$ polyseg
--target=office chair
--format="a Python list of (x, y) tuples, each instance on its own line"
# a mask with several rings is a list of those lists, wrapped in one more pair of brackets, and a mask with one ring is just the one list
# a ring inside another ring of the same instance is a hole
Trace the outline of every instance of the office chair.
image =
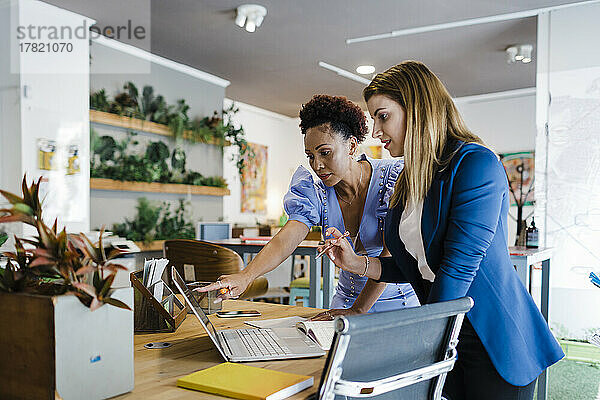
[(446, 376), (453, 367), (457, 357), (456, 347), (460, 330), (465, 313), (471, 309), (473, 302), (470, 297), (418, 307), (363, 315), (337, 317), (335, 323), (336, 331), (332, 348), (329, 354), (321, 379), (319, 391), (314, 397), (325, 400), (371, 397), (375, 399), (440, 400)]
[[(185, 277), (186, 281), (198, 281), (213, 282), (222, 275), (237, 273), (243, 268), (243, 260), (235, 251), (215, 244), (197, 240), (179, 239), (173, 240), (165, 240), (163, 247), (163, 253), (165, 258), (169, 259), (171, 263), (177, 270), (180, 275)], [(260, 296), (266, 293), (268, 289), (268, 281), (263, 275), (254, 280), (242, 294), (239, 299), (246, 299)], [(186, 275), (185, 270), (191, 267), (193, 270), (193, 278), (188, 279), (189, 273)], [(169, 285), (172, 286), (171, 278), (169, 274)]]

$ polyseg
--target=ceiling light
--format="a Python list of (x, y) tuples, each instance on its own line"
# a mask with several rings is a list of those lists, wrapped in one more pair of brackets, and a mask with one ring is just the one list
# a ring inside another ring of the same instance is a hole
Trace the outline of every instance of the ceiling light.
[(511, 46), (505, 49), (505, 50), (507, 57), (507, 63), (509, 63), (510, 64), (515, 62), (516, 60), (516, 56), (518, 52), (517, 47), (515, 46)]
[(524, 63), (528, 63), (532, 61), (532, 56), (533, 46), (529, 44), (525, 44), (527, 45), (521, 45), (520, 48), (520, 52), (523, 57), (521, 60)]
[(511, 64), (519, 61), (523, 63), (529, 63), (532, 61), (532, 57), (533, 45), (529, 44), (523, 44), (519, 45), (508, 46), (505, 50), (507, 57), (507, 63)]
[(368, 85), (371, 81), (361, 76), (355, 74), (351, 72), (330, 64), (320, 61), (319, 61), (318, 65), (323, 68), (327, 69), (336, 73), (341, 76), (355, 81), (360, 83), (364, 85)]
[(361, 65), (356, 68), (356, 72), (360, 74), (371, 74), (375, 72), (375, 67), (371, 65)]
[(244, 27), (246, 31), (251, 33), (255, 31), (262, 23), (267, 13), (267, 9), (261, 5), (253, 4), (246, 4), (238, 7), (236, 11), (236, 15), (235, 24), (240, 27)]

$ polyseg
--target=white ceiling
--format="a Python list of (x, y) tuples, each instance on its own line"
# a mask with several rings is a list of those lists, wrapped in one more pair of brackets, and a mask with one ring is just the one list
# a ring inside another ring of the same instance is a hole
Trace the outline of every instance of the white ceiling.
[[(318, 62), (322, 61), (353, 72), (357, 65), (373, 64), (379, 72), (405, 59), (421, 60), (443, 79), (454, 98), (535, 86), (536, 16), (346, 45), (346, 39), (388, 32), (395, 30), (516, 12), (576, 2), (561, 0), (415, 0), (263, 0), (251, 1), (265, 6), (269, 11), (262, 25), (253, 35), (234, 25), (235, 9), (242, 1), (220, 0), (151, 0), (151, 52), (232, 81), (226, 92), (227, 97), (286, 115), (296, 116), (300, 106), (316, 93), (344, 95), (357, 102), (361, 102), (362, 84), (339, 76), (318, 66)], [(94, 0), (47, 0), (47, 2), (88, 16), (106, 25), (123, 11), (118, 7), (107, 7), (105, 2)], [(506, 64), (504, 48), (515, 43), (534, 43), (534, 62), (527, 64)]]

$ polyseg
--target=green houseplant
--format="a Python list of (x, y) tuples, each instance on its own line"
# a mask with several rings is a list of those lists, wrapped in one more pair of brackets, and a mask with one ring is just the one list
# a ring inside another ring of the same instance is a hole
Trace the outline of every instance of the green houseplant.
[(39, 199), (39, 186), (42, 178), (28, 186), (25, 177), (22, 184), (23, 197), (1, 190), (0, 194), (13, 206), (9, 209), (0, 209), (0, 223), (21, 222), (34, 227), (38, 235), (33, 238), (15, 238), (15, 251), (3, 253), (9, 260), (5, 269), (0, 271), (0, 290), (9, 292), (24, 291), (31, 293), (55, 295), (69, 293), (75, 295), (81, 302), (93, 311), (105, 303), (118, 307), (129, 309), (126, 304), (110, 297), (112, 283), (118, 270), (125, 267), (108, 262), (122, 252), (116, 249), (107, 254), (102, 245), (102, 233), (99, 242), (96, 246), (84, 234), (68, 235), (65, 229), (59, 231), (55, 220), (53, 227), (48, 227), (42, 219), (42, 205)]
[(143, 242), (147, 244), (155, 240), (180, 239), (195, 239), (195, 228), (188, 215), (184, 201), (180, 199), (178, 208), (172, 214), (169, 203), (154, 204), (143, 197), (138, 199), (138, 205), (136, 206), (137, 214), (131, 219), (126, 219), (124, 223), (118, 223), (114, 224), (112, 230), (116, 235), (124, 237), (130, 240)]
[(245, 160), (252, 160), (255, 156), (255, 155), (252, 149), (248, 144), (245, 138), (245, 133), (243, 127), (236, 128), (232, 120), (240, 108), (236, 108), (233, 102), (230, 107), (223, 110), (223, 114), (227, 122), (224, 126), (225, 128), (225, 136), (226, 140), (230, 140), (234, 146), (238, 149), (238, 152), (232, 156), (232, 161), (235, 161), (240, 177), (242, 176), (245, 165)]
[[(130, 144), (137, 145), (137, 141), (133, 140), (135, 133), (129, 133), (125, 139), (118, 141), (109, 135), (99, 136), (91, 129), (91, 142), (90, 172), (92, 178), (101, 178), (125, 181), (171, 183), (218, 187), (226, 188), (228, 183), (221, 177), (206, 177), (195, 171), (185, 170), (187, 156), (182, 148), (176, 147), (171, 154), (168, 146), (161, 141), (150, 142), (142, 154), (134, 154), (129, 148)], [(170, 169), (167, 160), (171, 165)]]
[(113, 100), (109, 99), (104, 88), (90, 94), (90, 109), (150, 121), (168, 126), (172, 133), (173, 137), (178, 144), (181, 140), (186, 139), (192, 142), (208, 142), (212, 139), (223, 146), (228, 140), (238, 149), (238, 153), (232, 157), (241, 176), (244, 166), (244, 158), (254, 158), (253, 152), (247, 144), (243, 127), (236, 128), (232, 122), (232, 117), (239, 111), (233, 103), (229, 108), (222, 110), (222, 117), (215, 111), (211, 117), (197, 118), (192, 118), (188, 115), (190, 107), (184, 99), (179, 99), (176, 104), (168, 104), (162, 95), (156, 95), (152, 86), (147, 85), (143, 87), (141, 96), (135, 84), (129, 81), (124, 84), (123, 91), (117, 94)]
[(11, 208), (0, 209), (0, 224), (20, 222), (32, 228), (35, 233), (31, 236), (14, 238), (14, 251), (3, 252), (8, 259), (6, 266), (0, 268), (0, 325), (2, 329), (0, 344), (4, 352), (0, 360), (0, 374), (6, 382), (0, 386), (0, 398), (21, 398), (104, 399), (133, 390), (133, 314), (130, 308), (133, 303), (133, 291), (131, 287), (113, 288), (116, 273), (125, 268), (110, 261), (121, 251), (106, 252), (102, 245), (101, 234), (98, 244), (93, 244), (84, 234), (68, 234), (65, 229), (59, 230), (57, 221), (50, 227), (42, 219), (42, 203), (39, 198), (40, 179), (28, 186), (24, 177), (21, 196), (4, 191), (0, 193), (10, 203)]

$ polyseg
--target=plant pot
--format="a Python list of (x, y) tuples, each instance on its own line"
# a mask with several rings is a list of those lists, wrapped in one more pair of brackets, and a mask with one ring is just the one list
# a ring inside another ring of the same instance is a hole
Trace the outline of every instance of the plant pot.
[[(46, 296), (0, 292), (0, 347), (3, 354), (0, 358), (0, 375), (3, 379), (0, 389), (0, 398), (23, 399), (104, 399), (133, 390), (134, 385), (133, 330), (133, 312), (106, 304), (94, 311), (90, 311), (74, 295)], [(121, 300), (133, 309), (133, 288), (123, 288), (114, 290), (112, 297)]]

